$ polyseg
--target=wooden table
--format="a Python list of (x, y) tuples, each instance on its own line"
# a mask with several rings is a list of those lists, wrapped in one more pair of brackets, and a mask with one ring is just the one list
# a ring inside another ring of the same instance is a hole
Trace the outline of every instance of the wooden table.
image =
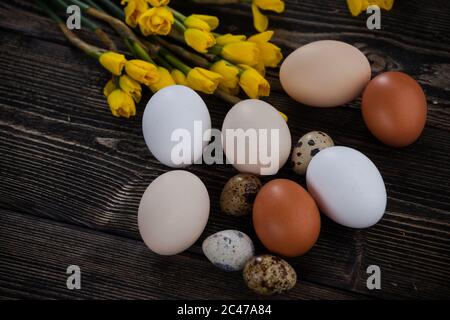
[[(222, 186), (237, 172), (230, 166), (193, 165), (189, 170), (199, 176), (208, 188), (211, 198), (211, 216), (203, 236), (188, 251), (170, 258), (151, 253), (142, 242), (137, 229), (137, 210), (141, 195), (154, 178), (169, 170), (151, 156), (142, 137), (141, 124), (143, 109), (150, 95), (146, 93), (135, 118), (128, 120), (114, 118), (109, 111), (101, 90), (108, 77), (102, 68), (70, 45), (51, 21), (26, 0), (2, 1), (0, 7), (0, 298), (19, 298), (70, 299), (75, 298), (210, 299), (259, 298), (245, 287), (241, 273), (224, 273), (208, 262), (201, 252), (201, 242), (206, 236), (223, 229), (240, 229), (255, 239), (258, 254), (266, 252), (255, 236), (250, 217), (236, 218), (221, 215), (218, 202)], [(359, 99), (341, 108), (319, 109), (299, 105), (282, 92), (276, 79), (277, 71), (270, 71), (273, 92), (267, 100), (289, 116), (289, 124), (294, 141), (309, 130), (321, 130), (330, 134), (337, 144), (356, 148), (370, 157), (379, 168), (385, 180), (389, 198), (386, 214), (380, 223), (366, 230), (354, 230), (342, 227), (324, 218), (320, 241), (306, 256), (288, 260), (298, 272), (299, 281), (294, 290), (274, 298), (282, 299), (446, 298), (450, 297), (450, 7), (447, 0), (422, 1), (418, 0), (398, 1), (392, 11), (382, 15), (382, 30), (371, 31), (366, 28), (366, 14), (353, 18), (346, 9), (345, 1), (286, 0), (286, 13), (271, 16), (270, 24), (276, 32), (275, 42), (282, 47), (285, 55), (302, 44), (321, 39), (337, 39), (358, 46), (372, 62), (374, 74), (388, 70), (403, 70), (420, 82), (427, 94), (429, 109), (427, 126), (420, 140), (407, 148), (395, 149), (383, 145), (373, 138), (362, 121)], [(244, 5), (199, 7), (184, 1), (173, 0), (174, 6), (185, 12), (203, 12), (222, 16), (221, 32), (252, 33), (250, 8)], [(219, 128), (230, 105), (214, 97), (206, 97), (214, 128)], [(81, 266), (82, 290), (68, 290), (66, 269), (70, 265)], [(381, 269), (382, 290), (367, 290), (368, 265), (378, 265)], [(304, 185), (305, 181), (286, 166), (278, 176), (295, 180)]]

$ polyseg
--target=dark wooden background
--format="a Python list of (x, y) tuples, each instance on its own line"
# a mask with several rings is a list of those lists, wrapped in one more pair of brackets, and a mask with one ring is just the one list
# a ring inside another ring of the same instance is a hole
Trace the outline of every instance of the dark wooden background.
[[(255, 240), (258, 254), (266, 252), (255, 236), (250, 218), (232, 218), (220, 213), (218, 199), (224, 183), (237, 172), (230, 166), (195, 166), (188, 169), (200, 177), (209, 189), (212, 203), (210, 219), (203, 235), (191, 249), (172, 258), (152, 254), (141, 241), (137, 228), (137, 209), (141, 195), (154, 178), (169, 170), (152, 157), (145, 145), (141, 130), (142, 109), (150, 96), (147, 92), (135, 118), (130, 120), (113, 118), (100, 91), (109, 76), (100, 67), (69, 44), (50, 20), (43, 16), (29, 0), (1, 1), (0, 11), (0, 298), (134, 298), (145, 299), (180, 298), (207, 299), (260, 298), (246, 289), (240, 273), (224, 273), (208, 262), (201, 252), (201, 242), (208, 235), (219, 230), (235, 228), (247, 233)], [(296, 103), (280, 90), (275, 71), (270, 72), (273, 90), (268, 101), (287, 114), (293, 140), (311, 130), (321, 130), (330, 134), (338, 145), (354, 147), (369, 156), (379, 168), (385, 180), (389, 198), (386, 214), (380, 223), (368, 230), (354, 230), (342, 227), (324, 218), (320, 241), (306, 256), (287, 260), (295, 267), (300, 281), (292, 291), (274, 298), (281, 299), (450, 298), (450, 5), (448, 1), (397, 0), (394, 9), (382, 15), (382, 31), (368, 31), (365, 26), (365, 14), (354, 19), (347, 10), (344, 0), (289, 0), (284, 15), (272, 15), (270, 22), (276, 33), (275, 42), (282, 47), (285, 56), (300, 45), (319, 39), (339, 39), (359, 47), (370, 59), (375, 74), (388, 70), (403, 70), (420, 82), (428, 96), (429, 114), (426, 128), (420, 140), (407, 148), (395, 149), (380, 144), (368, 132), (361, 117), (359, 100), (340, 108), (328, 109), (309, 108)], [(219, 15), (222, 19), (221, 32), (253, 33), (250, 9), (245, 5), (200, 7), (181, 0), (172, 0), (173, 5), (186, 13), (201, 12)], [(219, 128), (230, 105), (212, 97), (206, 97), (214, 127)], [(382, 290), (369, 291), (366, 287), (366, 268), (372, 264), (380, 265), (382, 273)], [(66, 268), (71, 264), (80, 265), (82, 273), (82, 289), (71, 291), (66, 288)], [(293, 179), (304, 185), (304, 180), (286, 167), (278, 176)]]

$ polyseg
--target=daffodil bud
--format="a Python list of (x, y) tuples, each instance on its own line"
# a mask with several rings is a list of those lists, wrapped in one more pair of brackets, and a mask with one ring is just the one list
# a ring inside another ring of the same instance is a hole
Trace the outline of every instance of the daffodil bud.
[(177, 69), (173, 69), (171, 72), (171, 75), (176, 84), (181, 85), (188, 86), (186, 76), (183, 72)]
[(136, 81), (127, 75), (122, 75), (119, 80), (119, 85), (122, 90), (131, 96), (136, 103), (139, 103), (141, 99), (142, 93), (142, 89), (140, 84)]
[(362, 11), (366, 10), (369, 5), (369, 1), (367, 0), (347, 0), (347, 4), (350, 11), (353, 16), (358, 16)]
[(259, 49), (259, 57), (261, 62), (267, 67), (277, 67), (280, 62), (283, 58), (280, 48), (273, 44), (269, 42), (273, 35), (274, 31), (267, 31), (255, 35), (250, 37), (247, 41), (256, 43)]
[(149, 85), (149, 87), (154, 94), (156, 92), (163, 88), (176, 84), (169, 71), (166, 69), (162, 67), (158, 67), (159, 79), (158, 81), (154, 83)]
[(224, 45), (234, 42), (238, 42), (247, 40), (245, 35), (235, 35), (228, 33), (229, 34), (221, 35), (216, 37), (216, 41), (217, 45), (222, 46), (226, 46)]
[(241, 74), (239, 81), (239, 85), (250, 98), (254, 99), (258, 99), (263, 96), (269, 96), (270, 92), (270, 85), (266, 79), (256, 70), (248, 66), (243, 65), (238, 66), (244, 70)]
[(117, 117), (123, 117), (128, 118), (136, 114), (136, 109), (135, 104), (132, 97), (121, 89), (116, 89), (110, 93), (107, 98), (110, 109), (113, 115)]
[(192, 28), (201, 30), (206, 31), (211, 31), (217, 28), (219, 24), (219, 20), (217, 17), (208, 15), (192, 14), (184, 20), (184, 25), (188, 28)]
[(191, 47), (198, 52), (205, 53), (209, 50), (208, 49), (216, 44), (216, 41), (212, 33), (204, 31), (198, 29), (188, 28), (184, 33), (184, 38), (186, 43)]
[(252, 9), (253, 21), (254, 27), (257, 31), (262, 32), (266, 30), (267, 30), (269, 23), (268, 17), (261, 12), (258, 7), (254, 4), (253, 3), (251, 7)]
[(114, 91), (116, 89), (116, 85), (114, 77), (113, 79), (110, 79), (106, 84), (103, 90), (103, 92), (104, 96), (108, 97), (112, 91)]
[(200, 67), (197, 67), (190, 70), (187, 76), (187, 82), (190, 88), (202, 92), (209, 94), (213, 94), (217, 88), (222, 78), (223, 77), (219, 74)]
[(282, 13), (285, 9), (285, 5), (284, 1), (280, 0), (253, 0), (253, 4), (255, 5), (262, 10), (273, 11), (277, 13)]
[(227, 60), (234, 63), (239, 64), (244, 64), (252, 66), (257, 64), (259, 61), (259, 51), (258, 46), (255, 42), (242, 41), (237, 42), (233, 42), (226, 45), (222, 48), (221, 52), (221, 56)]
[(135, 59), (126, 62), (125, 66), (125, 70), (128, 75), (133, 79), (143, 84), (148, 86), (158, 81), (159, 79), (159, 75), (157, 67), (153, 64), (142, 60)]
[(123, 69), (127, 61), (124, 55), (120, 54), (110, 51), (100, 54), (99, 61), (103, 67), (113, 74), (118, 76), (121, 75)]
[(174, 22), (174, 18), (172, 13), (167, 7), (163, 6), (164, 7), (154, 7), (148, 10), (139, 17), (138, 22), (141, 32), (146, 36), (154, 34), (162, 35), (166, 35), (170, 33), (172, 26)]
[(237, 87), (239, 88), (238, 84), (239, 82), (239, 75), (240, 69), (235, 66), (231, 64), (224, 60), (220, 60), (212, 65), (210, 69), (214, 72), (219, 73), (222, 77), (219, 87), (225, 91), (229, 92), (231, 91), (235, 92)]
[(137, 26), (138, 20), (141, 15), (146, 12), (149, 8), (147, 1), (148, 0), (122, 0), (121, 3), (122, 5), (127, 4), (125, 8), (124, 7), (125, 20), (127, 24), (133, 28)]

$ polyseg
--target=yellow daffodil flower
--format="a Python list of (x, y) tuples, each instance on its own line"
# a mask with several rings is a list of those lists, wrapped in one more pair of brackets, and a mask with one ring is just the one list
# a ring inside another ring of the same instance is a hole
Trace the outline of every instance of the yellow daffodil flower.
[(127, 61), (124, 55), (109, 51), (100, 55), (99, 60), (102, 66), (114, 75), (118, 75), (117, 76), (121, 75), (123, 69)]
[(260, 9), (280, 13), (284, 11), (285, 7), (284, 1), (280, 0), (253, 0), (252, 5), (252, 10), (254, 23), (254, 27), (260, 32), (265, 31), (268, 27), (268, 17), (261, 13)]
[(277, 67), (283, 57), (282, 53), (280, 48), (273, 44), (269, 42), (272, 37), (274, 33), (273, 31), (266, 31), (261, 33), (260, 33), (250, 37), (247, 41), (256, 43), (258, 46), (260, 54), (259, 55), (261, 62), (267, 67)]
[(166, 69), (162, 67), (158, 67), (159, 79), (158, 81), (149, 85), (149, 87), (154, 94), (156, 92), (163, 88), (176, 84), (169, 71)]
[(162, 35), (166, 35), (170, 33), (174, 19), (172, 12), (167, 7), (163, 6), (164, 7), (154, 7), (148, 10), (139, 17), (138, 22), (141, 32), (146, 36), (154, 34)]
[(221, 52), (221, 56), (227, 60), (234, 63), (239, 64), (244, 64), (252, 66), (256, 65), (259, 61), (259, 52), (258, 45), (253, 42), (244, 41), (235, 42), (229, 43), (222, 48)]
[(219, 74), (200, 67), (192, 68), (187, 75), (187, 82), (189, 87), (197, 91), (203, 92), (209, 94), (213, 94), (217, 88), (222, 78), (223, 77)]
[(113, 79), (110, 79), (106, 84), (103, 90), (103, 92), (104, 96), (108, 97), (112, 91), (114, 91), (116, 89), (116, 85), (114, 77)]
[(149, 9), (148, 5), (147, 0), (122, 0), (121, 3), (123, 5), (127, 4), (125, 8), (124, 7), (125, 20), (127, 24), (133, 28), (137, 26), (138, 20), (141, 15)]
[(217, 17), (208, 15), (192, 14), (185, 19), (183, 23), (188, 28), (192, 28), (201, 30), (206, 31), (211, 31), (217, 28), (219, 24), (219, 20)]
[(167, 6), (169, 4), (170, 0), (145, 0), (153, 7)]
[(186, 43), (191, 47), (198, 52), (202, 53), (206, 53), (208, 49), (216, 44), (216, 41), (212, 33), (198, 29), (188, 28), (184, 33), (184, 38)]
[(136, 59), (132, 60), (126, 62), (125, 66), (125, 70), (128, 75), (133, 79), (143, 84), (148, 86), (158, 81), (159, 79), (159, 73), (157, 68), (154, 64), (141, 60)]
[(132, 97), (121, 89), (116, 89), (111, 92), (108, 96), (107, 100), (111, 111), (114, 116), (119, 117), (123, 117), (128, 118), (136, 114), (136, 109), (135, 104)]
[(171, 72), (171, 75), (176, 84), (181, 85), (188, 86), (186, 75), (181, 71), (177, 69), (173, 69)]
[(244, 35), (235, 35), (231, 34), (227, 33), (229, 34), (221, 35), (216, 37), (216, 41), (217, 45), (223, 46), (230, 43), (235, 42), (244, 41), (246, 40), (246, 36)]
[(353, 16), (358, 16), (361, 12), (366, 11), (369, 6), (372, 5), (376, 5), (383, 9), (387, 10), (387, 11), (391, 10), (394, 2), (394, 0), (347, 0), (347, 4), (350, 11)]
[(238, 66), (244, 70), (241, 74), (239, 82), (240, 86), (249, 97), (253, 99), (258, 99), (262, 96), (269, 96), (270, 92), (270, 85), (266, 79), (257, 71), (249, 66), (243, 65)]
[(136, 81), (127, 75), (122, 75), (119, 80), (119, 85), (122, 90), (131, 96), (136, 103), (139, 103), (141, 99), (142, 93), (142, 89), (140, 84)]
[(214, 72), (219, 74), (222, 76), (222, 80), (220, 82), (219, 87), (225, 91), (230, 92), (236, 92), (236, 88), (239, 89), (239, 75), (240, 69), (235, 66), (231, 64), (224, 60), (220, 60), (212, 65), (210, 69)]

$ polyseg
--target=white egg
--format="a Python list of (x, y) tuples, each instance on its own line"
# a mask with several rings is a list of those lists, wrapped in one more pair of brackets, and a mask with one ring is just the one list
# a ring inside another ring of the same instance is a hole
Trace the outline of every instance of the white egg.
[(228, 162), (241, 172), (262, 175), (275, 175), (286, 162), (289, 156), (291, 149), (291, 135), (285, 120), (273, 106), (261, 100), (249, 99), (238, 103), (230, 109), (225, 118), (222, 127), (222, 145)]
[(144, 193), (141, 200), (138, 213), (138, 222), (139, 230), (144, 242), (152, 251), (161, 255), (173, 255), (182, 252), (191, 246), (199, 237), (203, 231), (208, 220), (210, 208), (210, 201), (208, 192), (202, 181), (196, 176), (189, 172), (181, 170), (176, 170), (165, 173), (154, 180), (148, 187)]
[(381, 174), (371, 160), (357, 150), (346, 147), (339, 146), (327, 148), (319, 152), (312, 160), (307, 169), (306, 178), (308, 190), (315, 200), (323, 213), (336, 222), (342, 225), (353, 228), (367, 228), (377, 223), (383, 216), (386, 208), (387, 200), (386, 188)]
[(200, 96), (193, 90), (185, 86), (176, 85), (164, 88), (155, 93), (147, 104), (143, 117), (143, 132), (146, 144), (153, 155), (162, 163), (170, 167), (184, 167), (193, 163), (201, 159), (203, 151), (211, 137), (211, 119), (206, 105)]

